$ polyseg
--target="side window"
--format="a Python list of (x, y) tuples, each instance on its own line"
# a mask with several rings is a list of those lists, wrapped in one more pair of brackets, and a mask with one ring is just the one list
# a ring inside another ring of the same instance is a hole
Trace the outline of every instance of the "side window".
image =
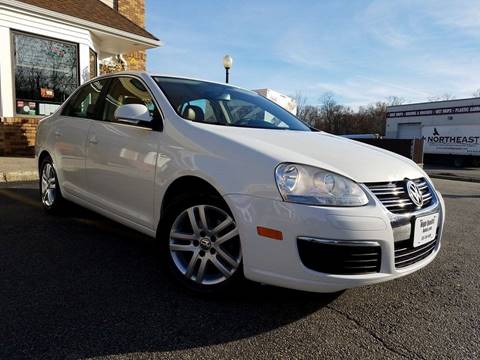
[(101, 80), (90, 83), (82, 87), (69, 101), (62, 113), (62, 115), (74, 117), (83, 118), (95, 119), (96, 117), (97, 104), (102, 90), (107, 80)]
[(148, 108), (152, 116), (154, 116), (157, 110), (151, 96), (141, 81), (135, 78), (125, 77), (118, 78), (113, 78), (105, 100), (105, 105), (103, 115), (103, 121), (115, 121), (114, 114), (117, 108), (123, 105), (132, 104), (143, 104)]

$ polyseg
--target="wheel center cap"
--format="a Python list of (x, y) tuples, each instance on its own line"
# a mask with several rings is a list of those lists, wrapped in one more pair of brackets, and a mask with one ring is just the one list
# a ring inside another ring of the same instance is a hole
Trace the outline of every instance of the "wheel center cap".
[(210, 239), (205, 237), (200, 240), (200, 245), (203, 250), (209, 250), (211, 248), (212, 244)]

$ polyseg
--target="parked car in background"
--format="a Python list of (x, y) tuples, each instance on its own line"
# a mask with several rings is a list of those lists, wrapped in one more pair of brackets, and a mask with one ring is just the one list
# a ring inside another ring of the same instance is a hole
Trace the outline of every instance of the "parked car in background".
[(445, 213), (443, 200), (424, 171), (408, 159), (378, 148), (322, 132), (314, 132), (290, 113), (256, 93), (232, 86), (199, 80), (131, 72), (99, 77), (81, 86), (56, 113), (40, 122), (35, 150), (40, 170), (41, 202), (48, 212), (58, 212), (65, 200), (74, 202), (157, 239), (161, 247), (161, 257), (172, 275), (187, 287), (202, 292), (214, 292), (237, 286), (244, 277), (257, 282), (316, 292), (333, 292), (348, 288), (391, 280), (414, 272), (430, 263), (439, 252)]

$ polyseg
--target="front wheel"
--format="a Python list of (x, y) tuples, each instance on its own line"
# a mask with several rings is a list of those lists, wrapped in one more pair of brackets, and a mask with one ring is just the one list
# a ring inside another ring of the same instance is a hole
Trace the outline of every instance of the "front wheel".
[(50, 157), (46, 157), (43, 161), (40, 167), (40, 192), (42, 204), (44, 209), (49, 212), (54, 212), (58, 210), (63, 203), (63, 198), (60, 189), (55, 169), (52, 161)]
[(242, 278), (242, 254), (239, 234), (237, 225), (227, 206), (221, 199), (207, 196), (182, 200), (168, 209), (167, 218), (163, 227), (163, 250), (171, 274), (189, 288), (193, 290), (205, 293), (212, 293), (227, 290)]

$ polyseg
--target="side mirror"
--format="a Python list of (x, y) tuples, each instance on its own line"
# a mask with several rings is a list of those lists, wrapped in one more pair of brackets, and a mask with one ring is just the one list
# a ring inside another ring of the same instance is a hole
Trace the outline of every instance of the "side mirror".
[(152, 121), (152, 117), (148, 109), (145, 105), (141, 104), (127, 104), (121, 106), (117, 108), (114, 114), (114, 118), (118, 121), (136, 125), (149, 125)]

